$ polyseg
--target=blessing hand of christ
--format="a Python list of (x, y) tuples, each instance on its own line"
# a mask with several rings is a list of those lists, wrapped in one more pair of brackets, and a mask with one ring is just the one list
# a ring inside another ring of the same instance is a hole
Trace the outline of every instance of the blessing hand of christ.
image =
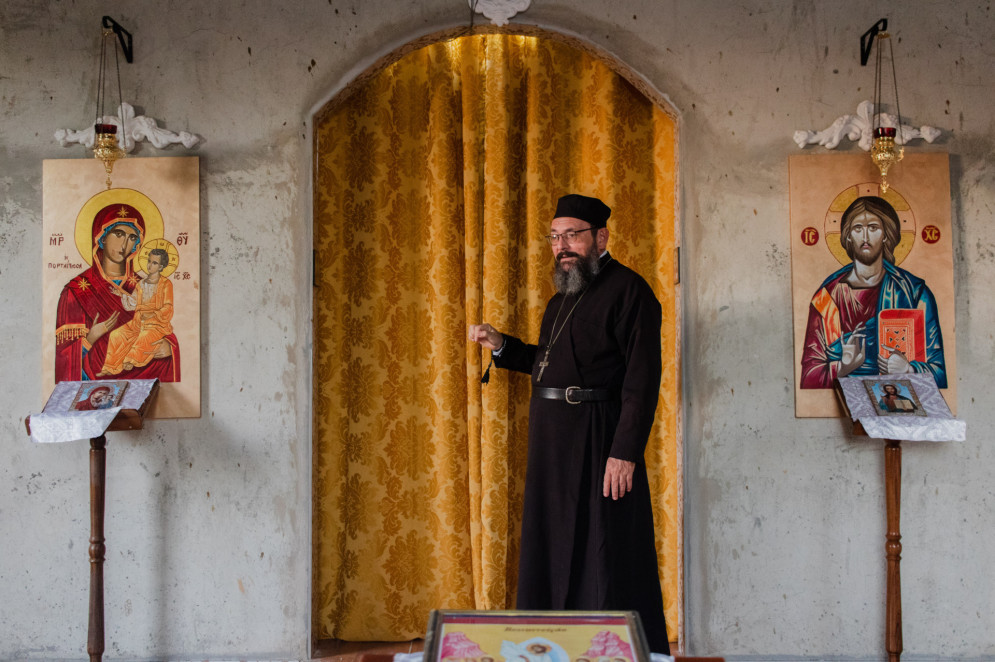
[(610, 495), (613, 500), (617, 500), (632, 490), (632, 479), (635, 466), (634, 462), (609, 457), (606, 466), (603, 487), (603, 497), (609, 497)]
[(838, 377), (843, 377), (848, 375), (853, 371), (863, 365), (866, 357), (865, 330), (863, 321), (852, 330), (849, 336), (842, 342), (842, 354)]

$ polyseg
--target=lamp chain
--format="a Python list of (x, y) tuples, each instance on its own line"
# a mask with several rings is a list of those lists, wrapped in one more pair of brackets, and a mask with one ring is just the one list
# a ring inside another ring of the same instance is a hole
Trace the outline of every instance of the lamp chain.
[(892, 42), (889, 38), (889, 49), (891, 57), (891, 65), (893, 77), (893, 85), (895, 94), (896, 114), (897, 116), (898, 145), (904, 145), (904, 139), (902, 135), (902, 118), (900, 110), (898, 91), (896, 68)]
[(876, 52), (876, 58), (874, 92), (874, 115), (872, 123), (872, 129), (877, 129), (882, 125), (879, 117), (883, 112), (882, 98), (883, 78), (882, 74), (883, 62), (883, 48), (880, 40), (887, 40), (889, 49), (895, 98), (895, 108), (897, 119), (898, 144), (904, 144), (904, 139), (902, 135), (902, 119), (899, 102), (896, 67), (893, 46), (890, 33), (882, 32), (877, 35), (878, 42)]
[(106, 47), (107, 31), (102, 31), (100, 54), (98, 66), (98, 73), (96, 103), (95, 123), (100, 123), (104, 112), (104, 102), (105, 94), (104, 90), (105, 84), (106, 54)]
[[(106, 60), (107, 40), (115, 38), (112, 30), (102, 29), (100, 57), (98, 72), (96, 108), (95, 122), (100, 124), (105, 114), (107, 74)], [(123, 139), (124, 135), (123, 96), (121, 80), (117, 40), (114, 40), (114, 54), (117, 84), (119, 96), (119, 111), (123, 114), (119, 118)]]

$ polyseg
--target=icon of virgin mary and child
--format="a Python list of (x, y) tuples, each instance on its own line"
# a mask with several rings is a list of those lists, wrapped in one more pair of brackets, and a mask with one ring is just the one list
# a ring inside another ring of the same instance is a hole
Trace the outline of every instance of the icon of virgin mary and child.
[(142, 278), (136, 272), (137, 252), (146, 239), (146, 225), (139, 211), (130, 204), (116, 203), (104, 207), (95, 214), (91, 229), (92, 242), (90, 267), (68, 282), (61, 291), (56, 318), (55, 382), (102, 379), (158, 379), (163, 382), (180, 382), (180, 356), (178, 342), (171, 325), (173, 313), (173, 283), (162, 273), (169, 265), (170, 254), (161, 248), (153, 249), (147, 257), (146, 277)]

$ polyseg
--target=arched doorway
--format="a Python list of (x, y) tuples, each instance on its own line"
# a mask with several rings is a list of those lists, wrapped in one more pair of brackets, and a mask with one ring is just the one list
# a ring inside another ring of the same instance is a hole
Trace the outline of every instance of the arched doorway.
[(658, 550), (671, 640), (681, 631), (681, 472), (677, 186), (677, 119), (669, 105), (606, 56), (553, 33), (531, 29), (528, 34), (486, 31), (424, 39), (382, 61), (322, 108), (314, 117), (314, 483), (312, 627), (315, 639), (394, 641), (423, 636), (429, 610), (436, 608), (502, 609), (513, 607), (529, 395), (528, 378), (494, 372), (488, 385), (479, 384), (486, 358), (465, 340), (466, 324), (485, 319), (524, 338), (536, 338), (543, 307), (552, 293), (552, 259), (543, 239), (558, 195), (573, 191), (599, 196), (613, 208), (611, 253), (647, 278), (664, 307), (664, 375), (657, 417), (646, 458), (654, 492)]

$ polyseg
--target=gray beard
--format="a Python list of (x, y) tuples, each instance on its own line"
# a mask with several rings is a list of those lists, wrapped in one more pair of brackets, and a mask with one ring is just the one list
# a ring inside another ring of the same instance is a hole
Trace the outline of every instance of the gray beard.
[(599, 257), (595, 249), (591, 254), (576, 261), (572, 268), (565, 271), (557, 260), (554, 275), (554, 284), (558, 292), (564, 295), (577, 295), (589, 286), (598, 274), (600, 270)]

